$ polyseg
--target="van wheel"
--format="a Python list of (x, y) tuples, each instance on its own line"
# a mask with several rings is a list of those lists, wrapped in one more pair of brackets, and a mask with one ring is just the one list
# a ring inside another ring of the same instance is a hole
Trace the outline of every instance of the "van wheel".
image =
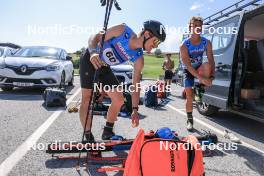
[(65, 88), (65, 72), (63, 70), (61, 77), (61, 81), (59, 87), (60, 88)]
[(208, 104), (204, 102), (197, 102), (196, 104), (198, 112), (203, 115), (208, 116), (210, 116), (218, 112), (219, 108), (216, 107)]

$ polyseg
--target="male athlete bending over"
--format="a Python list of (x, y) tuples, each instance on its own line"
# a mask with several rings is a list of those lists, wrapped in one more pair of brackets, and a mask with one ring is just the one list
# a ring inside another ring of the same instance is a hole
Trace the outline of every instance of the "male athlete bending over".
[[(80, 59), (80, 73), (82, 93), (82, 100), (80, 110), (80, 119), (83, 127), (85, 127), (85, 121), (87, 113), (89, 101), (93, 90), (93, 80), (95, 72), (97, 69), (100, 83), (104, 85), (111, 86), (120, 85), (117, 79), (110, 69), (110, 65), (117, 65), (129, 61), (134, 62), (133, 83), (134, 87), (140, 83), (141, 72), (144, 65), (143, 50), (149, 52), (154, 48), (158, 47), (159, 44), (165, 40), (166, 36), (164, 27), (160, 22), (153, 20), (148, 21), (144, 22), (143, 29), (139, 34), (135, 34), (131, 28), (125, 24), (118, 25), (110, 28), (106, 31), (105, 43), (104, 43), (102, 55), (100, 55), (100, 42), (102, 38), (102, 33), (98, 33), (90, 38), (88, 48)], [(109, 140), (114, 134), (113, 127), (121, 107), (124, 103), (123, 94), (124, 93), (114, 89), (107, 93), (110, 98), (111, 98), (112, 102), (108, 110), (106, 123), (102, 135), (102, 140)], [(133, 111), (131, 115), (133, 127), (138, 126), (139, 122), (138, 108), (140, 92), (137, 88), (132, 94), (132, 101)], [(94, 138), (89, 127), (91, 122), (89, 118), (85, 131), (85, 136), (88, 142), (94, 141)]]

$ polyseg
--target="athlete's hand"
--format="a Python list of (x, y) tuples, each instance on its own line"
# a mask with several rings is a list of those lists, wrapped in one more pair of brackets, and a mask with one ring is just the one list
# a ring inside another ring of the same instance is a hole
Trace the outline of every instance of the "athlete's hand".
[(100, 59), (99, 54), (95, 53), (91, 55), (90, 60), (96, 70), (100, 68), (104, 65), (103, 61)]
[(199, 81), (200, 83), (205, 85), (206, 86), (211, 86), (212, 84), (212, 80), (208, 78), (202, 78), (204, 77), (200, 78), (199, 77)]
[(138, 126), (139, 124), (139, 115), (137, 111), (133, 111), (131, 115), (132, 123), (132, 127), (134, 128)]

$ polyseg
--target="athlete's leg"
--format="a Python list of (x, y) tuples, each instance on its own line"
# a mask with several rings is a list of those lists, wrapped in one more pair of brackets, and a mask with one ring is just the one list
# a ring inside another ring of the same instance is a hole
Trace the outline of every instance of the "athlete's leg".
[(104, 140), (109, 140), (114, 135), (113, 129), (115, 121), (117, 121), (117, 117), (120, 111), (121, 107), (124, 103), (124, 100), (123, 93), (119, 91), (116, 89), (112, 90), (114, 91), (107, 92), (108, 95), (111, 99), (111, 104), (108, 110), (107, 117), (106, 125), (105, 126), (103, 131), (102, 138)]
[[(89, 103), (92, 95), (93, 85), (93, 81), (95, 70), (93, 66), (90, 61), (90, 55), (88, 50), (87, 50), (83, 52), (80, 58), (80, 79), (82, 91), (81, 90), (82, 96), (80, 108), (80, 121), (82, 125), (85, 130), (85, 136), (87, 140), (91, 140), (88, 142), (92, 142), (94, 139), (93, 135), (92, 135), (90, 127), (91, 121), (91, 117), (87, 117), (87, 113), (89, 108)], [(86, 129), (85, 126), (85, 124), (87, 118), (87, 120)]]
[(166, 91), (168, 87), (167, 87), (169, 84), (169, 70), (165, 70), (165, 74), (164, 81), (165, 79), (165, 84), (164, 87), (165, 85), (165, 89)]
[(185, 104), (187, 119), (187, 130), (192, 130), (193, 128), (193, 118), (192, 114), (193, 110), (193, 91), (192, 87), (194, 86), (194, 78), (186, 69), (184, 72), (184, 83), (186, 98), (186, 104)]
[(117, 90), (112, 91), (108, 93), (108, 95), (111, 99), (111, 103), (112, 102), (110, 106), (109, 105), (109, 109), (107, 115), (107, 122), (109, 122), (114, 123), (117, 119), (118, 114), (120, 111), (121, 106), (124, 104), (124, 100), (123, 93)]
[[(80, 107), (80, 120), (83, 127), (84, 129), (85, 125), (85, 122), (87, 117), (87, 113), (89, 105), (90, 99), (92, 95), (92, 89), (88, 89), (82, 88), (81, 93), (82, 93), (82, 97)], [(84, 130), (89, 131), (92, 130), (88, 127), (90, 127), (91, 119), (89, 116), (86, 126), (86, 129)]]
[(172, 81), (173, 76), (173, 72), (171, 70), (170, 73), (168, 81), (168, 87), (170, 88)]
[(193, 111), (193, 89), (191, 87), (187, 87), (185, 88), (186, 98), (186, 104), (185, 105), (187, 114), (189, 112), (191, 112)]
[(185, 88), (186, 96), (186, 107), (187, 123), (187, 130), (191, 131), (193, 128), (193, 114), (192, 116), (193, 108), (193, 89), (189, 87), (187, 88)]
[(164, 86), (165, 86), (166, 89), (169, 84), (169, 80), (167, 79), (166, 79), (165, 79), (164, 83), (165, 82)]
[(100, 93), (100, 94), (97, 100), (97, 103), (102, 103), (104, 98), (107, 94), (103, 91), (101, 92)]
[(124, 103), (123, 93), (122, 90), (119, 89), (120, 88), (122, 89), (122, 86), (119, 85), (119, 82), (115, 76), (110, 68), (111, 67), (104, 67), (100, 70), (99, 77), (100, 81), (102, 82), (103, 86), (109, 86), (112, 88), (111, 90), (106, 92), (108, 96), (109, 96), (111, 100), (111, 104), (108, 110), (107, 117), (106, 125), (105, 125), (102, 137), (103, 140), (107, 140), (111, 138), (114, 134), (113, 129), (114, 124), (117, 119), (118, 114), (120, 111), (121, 107)]
[(172, 81), (172, 79), (169, 79), (168, 81), (168, 85), (171, 85)]
[(208, 78), (209, 79), (212, 75), (212, 70), (210, 65), (208, 64), (210, 63), (205, 63), (201, 65), (197, 70), (199, 74), (200, 75), (204, 77), (204, 78)]

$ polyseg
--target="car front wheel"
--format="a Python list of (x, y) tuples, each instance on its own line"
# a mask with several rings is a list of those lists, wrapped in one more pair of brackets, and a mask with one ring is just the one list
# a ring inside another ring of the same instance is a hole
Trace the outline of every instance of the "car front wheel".
[(13, 89), (13, 87), (2, 87), (0, 88), (4, 91), (12, 91)]
[(71, 80), (68, 84), (69, 86), (73, 86), (74, 82), (74, 73), (73, 71)]
[(59, 84), (59, 88), (64, 88), (65, 86), (65, 72), (62, 72), (60, 86)]

